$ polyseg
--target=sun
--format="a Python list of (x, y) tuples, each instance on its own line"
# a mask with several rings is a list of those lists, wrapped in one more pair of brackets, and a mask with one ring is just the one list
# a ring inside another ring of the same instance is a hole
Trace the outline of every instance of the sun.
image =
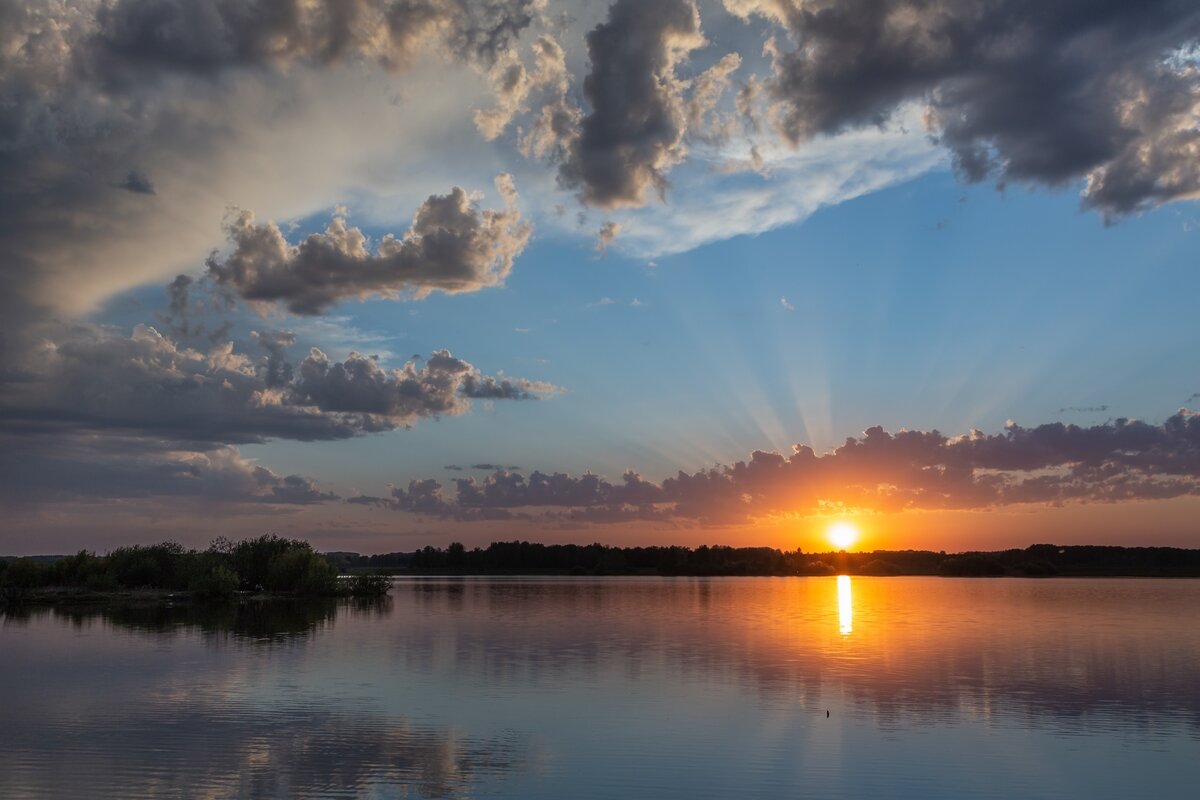
[(834, 546), (840, 550), (846, 550), (853, 546), (859, 537), (859, 532), (856, 526), (849, 522), (842, 521), (831, 525), (827, 533), (829, 540)]

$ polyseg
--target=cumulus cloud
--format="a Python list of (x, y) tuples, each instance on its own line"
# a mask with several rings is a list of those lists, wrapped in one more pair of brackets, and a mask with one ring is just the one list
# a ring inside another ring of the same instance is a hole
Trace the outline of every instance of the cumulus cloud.
[(1182, 409), (1159, 426), (1126, 418), (1090, 427), (1051, 423), (1027, 429), (1011, 423), (1003, 433), (989, 435), (978, 431), (950, 438), (938, 432), (904, 431), (893, 434), (875, 426), (830, 452), (819, 455), (806, 445), (797, 445), (790, 455), (756, 450), (748, 460), (689, 473), (682, 471), (655, 484), (630, 470), (618, 484), (589, 473), (579, 477), (535, 471), (528, 477), (500, 469), (481, 481), (471, 478), (455, 479), (456, 499), (452, 504), (438, 493), (443, 515), (462, 518), (463, 511), (543, 509), (542, 519), (568, 518), (583, 521), (697, 521), (709, 523), (737, 523), (771, 515), (806, 514), (832, 507), (894, 512), (909, 509), (981, 509), (1033, 503), (1120, 502), (1200, 494), (1200, 415)]
[(762, 89), (777, 127), (793, 144), (856, 127), (883, 125), (905, 101), (925, 102), (930, 130), (953, 154), (958, 169), (970, 180), (1022, 181), (1056, 185), (1086, 177), (1082, 203), (1111, 216), (1200, 193), (1200, 131), (1195, 123), (1200, 104), (1200, 75), (1195, 58), (1200, 19), (1191, 4), (1169, 0), (1141, 4), (1117, 3), (1100, 6), (1081, 0), (1045, 4), (1018, 0), (987, 2), (948, 2), (917, 0), (821, 0), (796, 4), (787, 0), (723, 0), (730, 11), (742, 17), (761, 16), (776, 22), (793, 42), (790, 48), (768, 40), (774, 70)]
[(582, 202), (602, 208), (642, 205), (648, 188), (663, 194), (667, 186), (666, 172), (683, 158), (687, 113), (676, 68), (689, 52), (704, 44), (698, 12), (692, 0), (617, 0), (609, 9), (607, 20), (586, 35), (591, 66), (582, 88), (592, 110), (580, 121), (578, 133), (570, 139), (559, 175), (565, 185), (578, 188)]
[(31, 464), (19, 486), (42, 481), (41, 495), (58, 491), (88, 496), (221, 495), (229, 499), (294, 504), (322, 502), (335, 498), (305, 477), (280, 475), (243, 459), (234, 445), (285, 439), (304, 441), (345, 439), (370, 433), (410, 427), (425, 418), (466, 414), (473, 400), (530, 400), (561, 390), (547, 383), (482, 374), (476, 367), (444, 350), (389, 370), (375, 358), (354, 353), (337, 362), (315, 347), (299, 362), (289, 356), (296, 337), (288, 332), (255, 332), (259, 353), (241, 352), (230, 340), (203, 350), (183, 346), (152, 327), (138, 324), (129, 336), (107, 327), (77, 323), (42, 339), (40, 346), (20, 355), (15, 368), (0, 378), (0, 441), (13, 472), (23, 460)]
[(400, 238), (388, 233), (371, 252), (367, 236), (359, 228), (348, 226), (344, 217), (336, 216), (323, 233), (310, 234), (297, 245), (290, 245), (275, 222), (257, 223), (252, 212), (242, 211), (233, 218), (226, 229), (234, 250), (224, 257), (214, 253), (207, 261), (208, 272), (219, 284), (236, 290), (244, 299), (254, 302), (281, 302), (296, 314), (318, 314), (342, 299), (376, 296), (421, 298), (436, 290), (448, 293), (469, 292), (501, 284), (511, 271), (515, 257), (526, 247), (532, 227), (522, 220), (511, 175), (498, 175), (495, 185), (505, 204), (501, 210), (480, 210), (461, 187), (455, 187), (446, 195), (432, 195), (416, 210), (411, 227)]
[(256, 339), (265, 354), (257, 358), (235, 349), (233, 341), (216, 345), (206, 352), (181, 346), (152, 327), (138, 324), (129, 337), (98, 326), (77, 325), (44, 344), (22, 362), (23, 380), (6, 384), (0, 399), (0, 428), (7, 431), (54, 430), (126, 431), (184, 442), (250, 443), (279, 437), (305, 441), (349, 438), (364, 433), (410, 426), (422, 418), (465, 414), (473, 398), (526, 400), (559, 390), (547, 383), (484, 375), (476, 367), (444, 350), (436, 351), (420, 365), (411, 361), (396, 369), (385, 369), (376, 358), (353, 353), (337, 363), (315, 347), (296, 364), (287, 357), (290, 334), (258, 334)]

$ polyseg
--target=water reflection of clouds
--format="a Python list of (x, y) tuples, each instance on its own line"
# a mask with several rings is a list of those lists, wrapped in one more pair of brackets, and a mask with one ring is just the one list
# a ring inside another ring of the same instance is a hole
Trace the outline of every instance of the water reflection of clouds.
[[(107, 718), (94, 716), (73, 725), (33, 726), (15, 747), (11, 742), (0, 748), (0, 795), (162, 797), (287, 797), (368, 796), (387, 786), (384, 796), (469, 797), (481, 782), (494, 783), (522, 765), (525, 745), (517, 737), (487, 740), (420, 726), (360, 707), (340, 708), (303, 704), (268, 707), (252, 703), (231, 703), (226, 697), (201, 695), (185, 698), (161, 698), (149, 703), (130, 703)], [(120, 721), (120, 740), (106, 740), (112, 722)], [(86, 774), (89, 790), (80, 795), (79, 777)], [(73, 762), (66, 766), (56, 763), (66, 753)]]

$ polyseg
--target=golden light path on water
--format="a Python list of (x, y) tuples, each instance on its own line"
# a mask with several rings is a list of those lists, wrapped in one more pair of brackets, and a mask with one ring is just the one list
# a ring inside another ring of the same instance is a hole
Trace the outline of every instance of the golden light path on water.
[(837, 586), (839, 617), (839, 632), (844, 636), (850, 635), (853, 630), (853, 610), (851, 580), (849, 575), (842, 575), (837, 577)]

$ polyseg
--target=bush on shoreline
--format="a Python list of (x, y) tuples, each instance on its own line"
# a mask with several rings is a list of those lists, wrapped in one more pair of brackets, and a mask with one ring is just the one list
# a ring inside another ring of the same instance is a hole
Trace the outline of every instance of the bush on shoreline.
[(145, 590), (190, 592), (197, 599), (212, 601), (230, 599), (240, 592), (272, 592), (314, 597), (381, 597), (390, 590), (390, 579), (376, 575), (363, 575), (340, 579), (336, 568), (306, 542), (267, 534), (235, 543), (220, 538), (205, 551), (189, 550), (172, 541), (156, 545), (120, 547), (102, 556), (86, 551), (52, 561), (24, 558), (0, 562), (0, 602), (20, 602), (39, 589), (59, 588), (98, 592)]

